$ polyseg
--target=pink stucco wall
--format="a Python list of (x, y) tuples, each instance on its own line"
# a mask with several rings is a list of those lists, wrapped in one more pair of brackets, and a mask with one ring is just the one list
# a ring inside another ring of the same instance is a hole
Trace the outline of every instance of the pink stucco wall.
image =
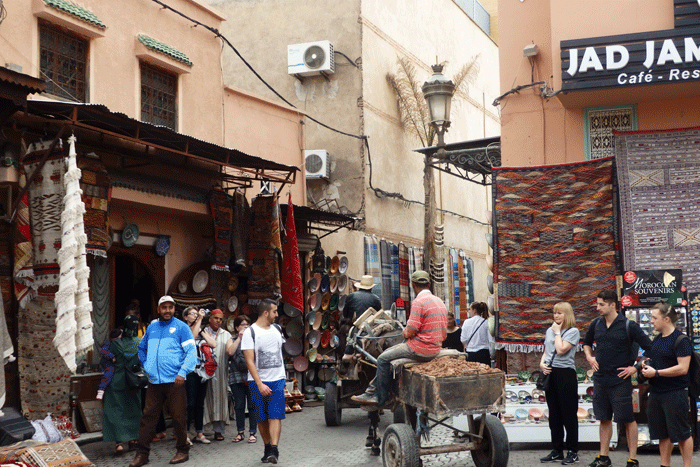
[[(625, 104), (637, 104), (639, 129), (648, 130), (687, 127), (700, 125), (700, 86), (694, 83), (634, 87), (619, 89), (560, 94), (550, 99), (542, 98), (539, 87), (525, 89), (504, 98), (500, 105), (501, 112), (502, 162), (504, 166), (526, 166), (580, 161), (585, 158), (584, 147), (583, 110), (589, 107), (601, 107)], [(563, 2), (556, 0), (499, 0), (499, 53), (501, 93), (505, 93), (513, 87), (543, 80), (547, 82), (549, 92), (561, 89), (560, 41), (670, 29), (674, 28), (673, 11), (673, 0), (630, 0), (619, 2), (600, 0), (572, 0)], [(535, 43), (540, 52), (531, 62), (523, 54), (523, 47)]]

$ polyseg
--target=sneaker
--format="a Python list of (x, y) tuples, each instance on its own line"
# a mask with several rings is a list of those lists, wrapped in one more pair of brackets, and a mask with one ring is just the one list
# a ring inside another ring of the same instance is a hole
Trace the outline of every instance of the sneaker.
[(269, 444), (265, 444), (264, 447), (264, 454), (260, 461), (263, 463), (268, 463), (268, 457), (271, 451), (271, 445)]
[(612, 466), (611, 459), (607, 456), (604, 457), (598, 454), (592, 463), (587, 466), (590, 467), (608, 467)]
[(634, 459), (628, 459), (626, 466), (627, 467), (639, 467), (639, 463), (638, 460)]
[(351, 400), (362, 405), (378, 405), (378, 400), (377, 395), (364, 393), (358, 396), (351, 396)]
[(563, 452), (558, 450), (553, 450), (546, 456), (539, 459), (543, 463), (553, 462), (558, 461), (562, 461), (564, 458)]
[(197, 436), (194, 438), (196, 442), (204, 444), (209, 444), (212, 442), (203, 435), (201, 436)]
[(568, 451), (566, 458), (563, 459), (561, 463), (562, 465), (566, 465), (570, 464), (577, 463), (579, 462), (579, 458), (577, 454), (577, 452), (572, 451)]
[(277, 446), (271, 446), (270, 452), (267, 458), (267, 462), (273, 464), (277, 464), (277, 463), (279, 456), (279, 452)]

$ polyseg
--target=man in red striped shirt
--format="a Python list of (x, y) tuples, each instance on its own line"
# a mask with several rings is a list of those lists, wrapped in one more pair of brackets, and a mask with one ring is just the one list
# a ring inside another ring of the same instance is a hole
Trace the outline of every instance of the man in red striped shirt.
[(377, 371), (375, 379), (370, 383), (365, 393), (351, 398), (355, 402), (365, 405), (383, 405), (389, 398), (389, 391), (391, 384), (391, 361), (404, 358), (408, 358), (420, 361), (428, 361), (434, 358), (440, 350), (447, 333), (447, 311), (443, 301), (430, 292), (430, 280), (428, 272), (419, 270), (411, 274), (411, 281), (416, 297), (412, 303), (410, 315), (403, 333), (405, 342), (386, 349), (377, 359)]

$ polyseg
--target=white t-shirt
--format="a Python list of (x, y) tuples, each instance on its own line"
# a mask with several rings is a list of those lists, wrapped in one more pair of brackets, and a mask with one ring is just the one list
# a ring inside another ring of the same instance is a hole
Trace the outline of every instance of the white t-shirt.
[(467, 345), (466, 352), (476, 352), (483, 349), (488, 349), (490, 348), (489, 344), (495, 340), (489, 331), (489, 326), (485, 319), (478, 315), (476, 315), (464, 321), (460, 339), (463, 344)]
[[(265, 329), (253, 323), (249, 328), (245, 330), (240, 344), (243, 351), (248, 350), (255, 350), (255, 363), (261, 382), (273, 382), (286, 378), (282, 352), (282, 347), (284, 339), (280, 331), (274, 326)], [(248, 372), (248, 380), (253, 381), (252, 375)], [(255, 337), (254, 341), (251, 332), (254, 328)]]

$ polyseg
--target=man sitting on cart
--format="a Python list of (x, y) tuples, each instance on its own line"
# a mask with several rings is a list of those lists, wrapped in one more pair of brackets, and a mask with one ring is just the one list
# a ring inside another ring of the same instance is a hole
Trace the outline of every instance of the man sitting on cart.
[(391, 361), (406, 358), (425, 362), (433, 359), (440, 350), (447, 333), (447, 310), (442, 300), (431, 293), (430, 288), (430, 277), (426, 271), (418, 270), (411, 275), (411, 281), (416, 297), (412, 303), (409, 319), (403, 333), (405, 342), (391, 347), (382, 352), (377, 359), (377, 368), (376, 377), (370, 383), (364, 394), (351, 397), (353, 401), (363, 405), (383, 405), (390, 399), (389, 392), (392, 378)]

